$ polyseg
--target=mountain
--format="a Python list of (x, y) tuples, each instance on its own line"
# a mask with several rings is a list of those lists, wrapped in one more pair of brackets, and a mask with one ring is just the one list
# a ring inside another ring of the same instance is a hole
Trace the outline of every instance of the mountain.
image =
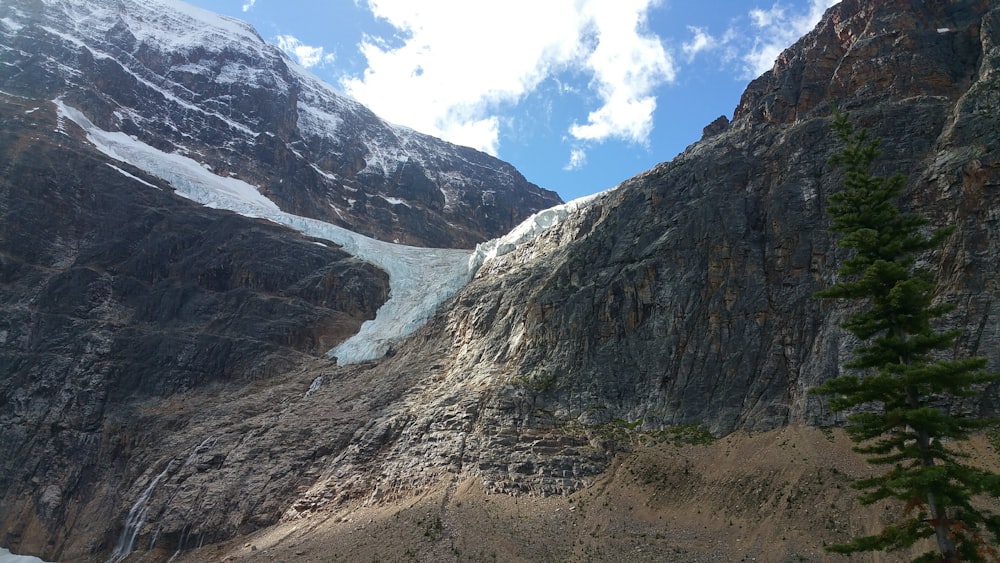
[[(1000, 367), (996, 274), (1000, 266), (1000, 8), (988, 0), (926, 1), (843, 0), (748, 87), (732, 117), (717, 120), (684, 153), (587, 201), (544, 212), (473, 254), (474, 274), (417, 329), (377, 360), (340, 365), (322, 358), (323, 349), (343, 341), (390, 296), (391, 275), (283, 217), (310, 215), (220, 157), (250, 160), (218, 139), (184, 140), (203, 154), (218, 187), (231, 170), (281, 209), (232, 214), (175, 196), (195, 191), (150, 158), (128, 159), (111, 145), (175, 155), (172, 129), (128, 128), (91, 87), (63, 88), (84, 83), (83, 58), (59, 59), (54, 45), (82, 45), (92, 24), (27, 24), (45, 8), (64, 15), (85, 4), (26, 2), (0, 8), (5, 57), (39, 57), (40, 64), (4, 65), (0, 197), (0, 432), (0, 546), (54, 560), (226, 560), (419, 559), (822, 560), (822, 543), (839, 541), (886, 518), (885, 509), (858, 510), (846, 490), (850, 478), (866, 474), (840, 431), (809, 427), (840, 422), (809, 389), (839, 372), (854, 343), (840, 327), (844, 306), (811, 297), (832, 281), (844, 255), (827, 229), (824, 202), (843, 180), (827, 159), (838, 147), (828, 128), (834, 104), (883, 139), (877, 173), (908, 175), (904, 206), (957, 229), (944, 247), (924, 259), (941, 273), (942, 299), (956, 304), (945, 325), (965, 331), (955, 351), (987, 356), (993, 369)], [(165, 44), (162, 57), (209, 39), (170, 35), (141, 44)], [(159, 22), (191, 14), (185, 6), (149, 2)], [(992, 412), (998, 389), (957, 408)], [(150, 87), (125, 108), (165, 103)], [(992, 450), (978, 441), (969, 450), (985, 464)], [(95, 21), (113, 21), (120, 13), (109, 7)], [(122, 65), (95, 54), (94, 65)]]
[(172, 0), (148, 2), (108, 0), (89, 1), (21, 0), (0, 5), (4, 65), (0, 66), (0, 89), (11, 94), (51, 100), (60, 97), (104, 130), (123, 132), (166, 152), (191, 156), (218, 174), (243, 179), (285, 211), (329, 222), (378, 239), (419, 246), (466, 248), (506, 232), (529, 214), (560, 202), (557, 195), (527, 182), (512, 166), (479, 152), (383, 122), (363, 106), (339, 93), (288, 59), (277, 47), (265, 43), (249, 25)]

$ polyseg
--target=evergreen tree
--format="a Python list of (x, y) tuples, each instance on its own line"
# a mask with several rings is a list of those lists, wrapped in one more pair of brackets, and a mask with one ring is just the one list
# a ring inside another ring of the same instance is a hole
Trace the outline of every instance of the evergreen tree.
[(830, 547), (830, 551), (848, 554), (876, 550), (890, 551), (908, 547), (923, 538), (935, 537), (938, 549), (925, 554), (918, 561), (987, 561), (1000, 559), (994, 546), (1000, 539), (1000, 517), (972, 505), (976, 495), (1000, 496), (1000, 476), (963, 463), (966, 456), (952, 446), (995, 421), (954, 413), (955, 400), (976, 395), (984, 384), (1000, 379), (1000, 374), (984, 374), (986, 358), (941, 359), (941, 352), (951, 348), (959, 333), (936, 330), (931, 323), (949, 309), (933, 302), (938, 287), (932, 272), (916, 267), (917, 255), (940, 245), (953, 229), (944, 228), (925, 235), (925, 217), (901, 212), (895, 201), (905, 186), (904, 176), (874, 177), (870, 170), (879, 153), (879, 140), (871, 138), (866, 130), (856, 131), (845, 115), (837, 113), (832, 125), (844, 146), (830, 161), (845, 170), (844, 188), (830, 196), (827, 211), (832, 220), (831, 230), (841, 235), (837, 245), (853, 252), (839, 271), (841, 281), (818, 293), (816, 297), (857, 301), (860, 307), (842, 326), (861, 341), (853, 361), (845, 366), (852, 372), (828, 381), (814, 391), (829, 396), (833, 411), (849, 410), (847, 432), (869, 463), (886, 467), (880, 475), (853, 483), (862, 492), (858, 500), (865, 505), (893, 498), (905, 504), (901, 522), (885, 527), (880, 533)]

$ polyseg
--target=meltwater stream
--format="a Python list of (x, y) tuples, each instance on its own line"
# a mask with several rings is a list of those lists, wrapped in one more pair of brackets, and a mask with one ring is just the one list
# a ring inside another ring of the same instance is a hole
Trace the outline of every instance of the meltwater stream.
[(117, 563), (123, 560), (132, 552), (135, 542), (148, 514), (149, 506), (149, 500), (158, 484), (169, 472), (173, 466), (175, 460), (171, 460), (160, 474), (155, 477), (146, 487), (133, 505), (125, 520), (125, 527), (113, 552), (107, 563)]
[[(159, 483), (165, 478), (169, 476), (179, 460), (175, 458), (169, 461), (163, 471), (153, 478), (139, 496), (127, 515), (124, 528), (114, 550), (106, 563), (118, 563), (126, 558), (134, 550), (136, 541), (146, 520), (149, 510), (149, 502)], [(205, 451), (205, 447), (213, 446), (217, 439), (215, 436), (210, 436), (192, 448), (184, 463), (176, 471), (181, 472), (195, 460), (197, 455)], [(177, 553), (183, 549), (188, 532), (182, 536)], [(150, 550), (155, 545), (159, 530), (153, 536), (148, 547)]]

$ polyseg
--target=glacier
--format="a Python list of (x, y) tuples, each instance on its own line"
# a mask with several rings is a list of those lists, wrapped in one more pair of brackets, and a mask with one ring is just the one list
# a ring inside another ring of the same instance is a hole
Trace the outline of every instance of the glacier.
[(440, 303), (452, 295), (470, 279), (468, 250), (423, 248), (380, 241), (325, 222), (284, 212), (251, 185), (235, 178), (218, 176), (189, 157), (161, 151), (121, 132), (104, 131), (92, 123), (83, 113), (57, 99), (55, 103), (60, 116), (72, 121), (85, 132), (89, 141), (101, 152), (114, 159), (131, 165), (170, 184), (179, 195), (209, 207), (231, 211), (252, 218), (265, 219), (291, 228), (308, 236), (332, 242), (347, 252), (386, 271), (390, 279), (390, 298), (379, 310), (375, 319), (365, 322), (358, 333), (327, 353), (341, 364), (357, 363), (383, 357), (394, 343), (422, 326)]
[[(486, 262), (511, 251), (563, 220), (570, 214), (602, 196), (605, 192), (584, 197), (533, 214), (506, 235), (478, 245), (474, 251), (457, 249), (425, 248), (380, 241), (322, 221), (285, 212), (250, 184), (237, 178), (219, 176), (195, 160), (181, 154), (164, 152), (122, 132), (105, 131), (94, 124), (82, 112), (57, 99), (53, 101), (61, 119), (69, 119), (84, 131), (90, 143), (107, 156), (135, 167), (170, 184), (177, 194), (208, 207), (231, 211), (247, 217), (268, 220), (291, 228), (308, 236), (334, 243), (353, 256), (376, 265), (390, 276), (390, 297), (377, 312), (376, 317), (363, 323), (359, 332), (329, 351), (326, 355), (342, 365), (374, 360), (385, 356), (398, 341), (412, 333), (427, 321), (439, 305), (466, 284)], [(146, 185), (150, 184), (122, 170), (118, 171)]]
[(468, 265), (470, 272), (474, 273), (489, 261), (511, 252), (521, 245), (534, 239), (542, 233), (558, 224), (577, 211), (586, 207), (596, 200), (602, 198), (615, 188), (584, 196), (556, 206), (534, 213), (512, 229), (509, 233), (500, 237), (478, 244), (470, 256)]

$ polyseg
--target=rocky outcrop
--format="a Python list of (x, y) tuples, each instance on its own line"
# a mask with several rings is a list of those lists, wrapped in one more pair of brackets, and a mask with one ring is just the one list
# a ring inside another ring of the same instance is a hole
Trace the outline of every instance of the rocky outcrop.
[(288, 60), (276, 46), (266, 44), (249, 25), (187, 6), (182, 9), (172, 3), (111, 0), (60, 2), (48, 0), (17, 0), (0, 5), (0, 48), (5, 64), (0, 67), (0, 90), (47, 101), (60, 96), (104, 130), (125, 132), (158, 149), (194, 157), (220, 175), (237, 177), (255, 186), (286, 212), (327, 221), (382, 240), (429, 247), (466, 248), (504, 233), (528, 215), (560, 202), (556, 194), (531, 184), (511, 165), (469, 148), (456, 146), (402, 127), (390, 125)]
[(591, 425), (623, 421), (651, 429), (680, 424), (701, 424), (718, 435), (737, 429), (760, 430), (794, 422), (831, 421), (821, 401), (807, 390), (839, 372), (851, 344), (838, 326), (843, 306), (813, 299), (814, 292), (832, 282), (842, 255), (828, 229), (823, 205), (842, 178), (826, 161), (836, 147), (828, 128), (833, 103), (884, 139), (879, 173), (905, 172), (910, 180), (904, 205), (929, 216), (936, 225), (954, 224), (959, 230), (942, 251), (926, 259), (942, 272), (943, 298), (958, 306), (948, 325), (967, 331), (958, 351), (985, 355), (1000, 366), (1000, 341), (986, 328), (996, 323), (996, 210), (1000, 208), (1000, 147), (997, 141), (997, 9), (987, 2), (920, 4), (846, 1), (831, 9), (818, 27), (779, 58), (774, 69), (751, 84), (728, 128), (700, 141), (673, 160), (637, 176), (530, 245), (487, 266), (456, 300), (447, 314), (469, 340), (462, 345), (479, 352), (511, 381), (495, 393), (496, 406), (512, 400), (520, 411), (545, 412), (561, 422)]

